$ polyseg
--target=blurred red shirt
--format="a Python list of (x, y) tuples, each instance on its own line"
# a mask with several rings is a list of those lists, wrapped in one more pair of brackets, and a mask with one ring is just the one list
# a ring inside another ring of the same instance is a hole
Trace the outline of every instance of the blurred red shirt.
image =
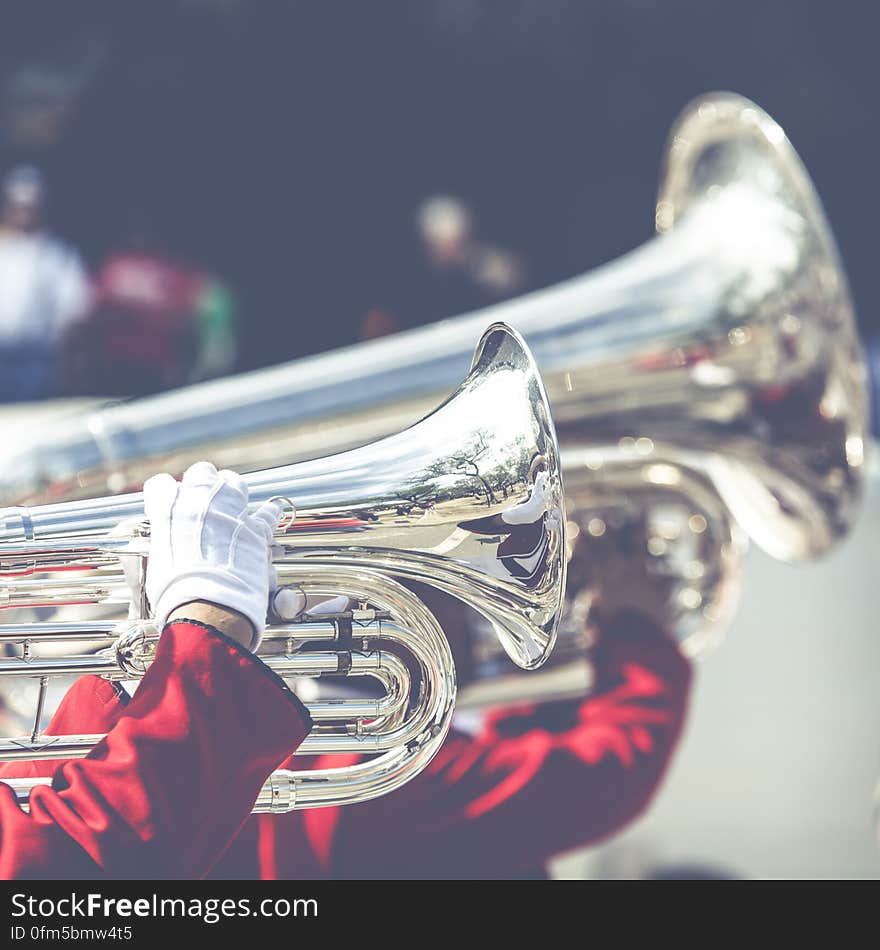
[[(683, 726), (692, 671), (672, 641), (639, 615), (629, 614), (607, 626), (594, 656), (595, 691), (585, 699), (503, 710), (487, 718), (479, 734), (472, 736), (454, 731), (426, 771), (395, 793), (356, 805), (250, 817), (213, 847), (218, 857), (198, 873), (217, 878), (501, 878), (538, 875), (548, 860), (561, 852), (600, 840), (620, 830), (646, 808), (664, 775)], [(226, 789), (230, 799), (239, 799), (250, 789), (241, 766), (243, 753), (217, 726), (210, 706), (184, 689), (171, 701), (200, 742), (193, 752), (206, 780)], [(129, 706), (106, 682), (87, 677), (72, 689), (50, 726), (55, 733), (115, 731), (140, 699), (143, 684)], [(271, 725), (250, 716), (243, 698), (259, 688), (258, 660), (238, 671), (239, 683), (230, 682), (226, 702), (242, 716), (254, 755), (266, 751), (256, 738)], [(113, 820), (102, 814), (102, 802), (114, 802), (116, 777), (101, 776), (90, 806), (94, 822), (104, 825)], [(105, 853), (94, 855), (93, 873), (114, 874), (124, 862), (113, 848), (125, 849), (126, 835), (120, 833), (117, 846), (108, 838)], [(357, 758), (338, 756), (278, 760), (281, 767), (296, 769), (339, 767)], [(58, 762), (5, 766), (0, 777), (58, 774)], [(202, 820), (195, 801), (167, 801), (179, 825)], [(161, 788), (163, 779), (156, 762), (152, 785)], [(147, 756), (140, 765), (146, 776), (154, 766)], [(11, 857), (5, 869), (16, 871), (16, 861)], [(170, 723), (157, 720), (156, 729), (168, 729)], [(11, 804), (0, 815), (5, 826)], [(175, 867), (173, 854), (167, 856), (168, 867)]]

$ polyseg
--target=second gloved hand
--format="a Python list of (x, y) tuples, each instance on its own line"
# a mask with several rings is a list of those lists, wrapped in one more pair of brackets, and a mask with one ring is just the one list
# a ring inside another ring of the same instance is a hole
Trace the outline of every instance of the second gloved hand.
[(144, 484), (145, 514), (150, 523), (151, 540), (146, 579), (146, 593), (161, 630), (169, 615), (182, 605), (195, 601), (207, 601), (240, 613), (250, 620), (255, 632), (250, 648), (256, 650), (265, 628), (271, 575), (270, 558), (272, 535), (283, 511), (279, 502), (265, 502), (252, 516), (248, 511), (248, 488), (241, 476), (229, 471), (218, 472), (209, 462), (199, 462), (190, 467), (179, 482), (167, 474), (154, 476)]

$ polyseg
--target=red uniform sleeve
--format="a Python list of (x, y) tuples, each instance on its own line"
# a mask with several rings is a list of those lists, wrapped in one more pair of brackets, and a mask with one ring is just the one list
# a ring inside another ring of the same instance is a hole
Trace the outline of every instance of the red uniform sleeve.
[(391, 796), (342, 810), (332, 860), (335, 873), (345, 877), (499, 877), (534, 871), (561, 852), (602, 839), (623, 827), (646, 807), (661, 780), (682, 729), (689, 689), (691, 669), (671, 639), (638, 614), (620, 615), (605, 631), (595, 659), (595, 690), (588, 699), (510, 710), (490, 720), (476, 738), (453, 734), (424, 774)]
[(293, 752), (312, 726), (306, 709), (261, 662), (218, 633), (195, 623), (179, 621), (165, 628), (154, 661), (131, 702), (123, 706), (111, 685), (90, 678), (73, 690), (52, 727), (58, 734), (68, 713), (82, 725), (83, 718), (74, 707), (77, 699), (90, 703), (98, 714), (97, 731), (105, 724), (113, 728), (87, 758), (67, 761), (59, 768), (8, 766), (1, 777), (52, 773), (52, 785), (32, 790), (29, 814), (20, 809), (10, 786), (0, 783), (0, 877), (196, 878), (207, 873), (246, 819), (263, 782), (282, 759)]

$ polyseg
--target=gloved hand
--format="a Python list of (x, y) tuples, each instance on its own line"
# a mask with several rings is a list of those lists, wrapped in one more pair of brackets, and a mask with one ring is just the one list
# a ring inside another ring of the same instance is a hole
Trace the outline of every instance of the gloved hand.
[(218, 472), (209, 462), (199, 462), (188, 468), (180, 483), (166, 473), (152, 477), (144, 485), (145, 514), (150, 523), (151, 540), (146, 577), (146, 592), (159, 628), (163, 628), (169, 615), (180, 606), (193, 601), (205, 601), (239, 612), (250, 620), (255, 632), (249, 649), (256, 650), (265, 628), (273, 570), (270, 563), (272, 536), (282, 514), (283, 505), (276, 501), (265, 502), (253, 515), (248, 513), (248, 487), (240, 476), (230, 471)]

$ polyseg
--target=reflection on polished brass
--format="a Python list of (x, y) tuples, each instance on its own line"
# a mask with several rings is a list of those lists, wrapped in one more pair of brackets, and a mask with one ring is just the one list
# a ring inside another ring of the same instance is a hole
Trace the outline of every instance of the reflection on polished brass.
[[(740, 562), (746, 543), (742, 529), (728, 517), (724, 506), (707, 475), (684, 466), (634, 460), (621, 451), (580, 449), (570, 451), (573, 496), (590, 500), (572, 509), (569, 547), (574, 551), (569, 565), (568, 588), (574, 606), (580, 598), (584, 605), (576, 622), (590, 623), (589, 609), (593, 600), (642, 610), (665, 630), (676, 631), (686, 653), (694, 657), (711, 644), (731, 618), (737, 599)], [(626, 589), (627, 561), (637, 561), (639, 576), (652, 579), (648, 590), (643, 584), (638, 596)], [(583, 482), (590, 480), (589, 496), (584, 491)]]
[[(607, 487), (618, 481), (637, 496), (648, 465), (708, 478), (724, 504), (712, 505), (716, 521), (730, 515), (774, 557), (797, 559), (821, 554), (845, 533), (855, 516), (862, 477), (866, 412), (863, 368), (845, 276), (813, 186), (780, 127), (755, 104), (734, 95), (715, 93), (689, 105), (671, 133), (656, 213), (658, 238), (594, 272), (472, 315), (262, 371), (93, 412), (23, 449), (5, 464), (1, 490), (10, 503), (81, 497), (126, 490), (157, 470), (181, 471), (192, 461), (208, 456), (219, 466), (253, 469), (358, 446), (416, 420), (463, 375), (471, 347), (488, 321), (502, 318), (522, 331), (538, 360), (551, 398), (563, 448), (563, 464), (580, 488), (568, 498), (573, 521), (579, 508), (595, 511), (591, 478), (580, 476), (577, 452), (589, 449)], [(687, 627), (694, 629), (726, 613), (707, 590)], [(643, 505), (651, 505), (655, 487), (648, 477)], [(713, 537), (722, 538), (731, 530), (715, 523)]]
[[(656, 210), (657, 238), (596, 271), (477, 313), (274, 368), (92, 413), (18, 452), (4, 467), (2, 493), (15, 503), (79, 497), (126, 490), (157, 470), (181, 471), (196, 458), (209, 457), (219, 466), (253, 468), (320, 455), (366, 443), (417, 419), (463, 375), (471, 346), (487, 322), (502, 318), (522, 331), (542, 369), (562, 445), (569, 521), (588, 533), (625, 516), (647, 526), (644, 549), (632, 553), (671, 575), (668, 615), (689, 651), (715, 638), (732, 605), (743, 531), (773, 556), (791, 561), (820, 555), (845, 535), (856, 516), (864, 467), (866, 416), (865, 374), (845, 275), (813, 185), (780, 126), (753, 103), (732, 94), (712, 94), (689, 105), (670, 135)], [(572, 567), (572, 604), (582, 603), (602, 580), (587, 562)], [(672, 504), (689, 527), (675, 539), (656, 538), (651, 527)], [(589, 549), (582, 544), (574, 553), (581, 562)]]
[[(296, 499), (296, 519), (285, 519), (275, 532), (273, 561), (281, 582), (298, 586), (309, 599), (343, 594), (358, 606), (328, 621), (307, 616), (301, 623), (269, 627), (261, 652), (280, 676), (359, 675), (379, 679), (385, 694), (375, 701), (352, 699), (322, 702), (311, 708), (318, 724), (299, 751), (380, 753), (384, 758), (349, 771), (275, 776), (266, 806), (272, 810), (365, 800), (392, 789), (424, 768), (448, 728), (454, 700), (454, 667), (437, 619), (397, 579), (419, 581), (468, 603), (491, 625), (509, 657), (523, 669), (540, 667), (553, 647), (564, 594), (566, 558), (564, 509), (558, 447), (547, 401), (535, 364), (518, 335), (500, 323), (485, 332), (466, 379), (440, 407), (409, 430), (341, 455), (255, 473), (246, 477), (254, 505), (276, 495)], [(141, 560), (149, 554), (149, 527), (143, 520), (143, 499), (140, 493), (0, 511), (0, 570), (7, 575), (0, 591), (6, 609), (79, 603), (116, 611), (116, 619), (75, 623), (16, 623), (0, 625), (0, 641), (15, 648), (17, 655), (0, 660), (0, 677), (49, 678), (92, 673), (123, 679), (140, 677), (150, 661), (156, 634), (148, 621), (124, 621), (132, 600), (121, 560)], [(0, 760), (55, 758), (86, 754), (96, 737), (39, 737), (39, 713), (30, 738), (0, 740)], [(78, 643), (81, 651), (60, 657), (40, 651), (49, 643)], [(393, 643), (408, 656), (416, 676), (410, 691), (408, 667), (386, 648)], [(142, 611), (140, 592), (133, 604)]]
[(820, 553), (842, 534), (852, 519), (862, 468), (865, 408), (863, 371), (846, 280), (815, 192), (781, 128), (752, 102), (733, 95), (711, 95), (691, 105), (672, 131), (656, 216), (661, 237), (598, 271), (475, 314), (269, 370), (96, 412), (83, 421), (81, 436), (33, 446), (4, 471), (7, 499), (94, 493), (140, 484), (152, 471), (180, 468), (207, 454), (219, 465), (261, 464), (363, 443), (416, 419), (438, 392), (448, 392), (465, 370), (469, 351), (487, 322), (502, 318), (523, 332), (541, 368), (563, 437), (600, 445), (648, 437), (661, 456), (687, 451), (709, 466), (724, 498), (752, 536), (775, 555), (796, 558)]
[[(551, 660), (537, 675), (523, 676), (510, 666), (486, 623), (471, 612), (458, 612), (458, 621), (468, 635), (452, 639), (453, 655), (459, 675), (457, 709), (483, 709), (523, 702), (537, 703), (585, 696), (593, 685), (589, 651), (603, 634), (603, 619), (622, 611), (637, 611), (661, 629), (676, 632), (683, 653), (693, 658), (718, 643), (734, 611), (739, 591), (740, 562), (746, 543), (742, 530), (727, 516), (723, 502), (704, 473), (651, 461), (637, 462), (624, 453), (584, 450), (570, 453), (572, 465), (566, 472), (566, 498), (583, 498), (578, 478), (591, 479), (590, 502), (577, 507), (569, 517), (567, 537), (571, 555), (567, 579), (567, 604)], [(450, 629), (446, 615), (431, 606), (446, 631)]]
[[(539, 703), (581, 698), (591, 690), (593, 681), (590, 651), (607, 629), (606, 618), (634, 610), (663, 630), (676, 632), (683, 653), (694, 658), (713, 646), (722, 635), (736, 604), (740, 577), (739, 562), (746, 542), (742, 532), (725, 514), (724, 504), (704, 474), (649, 461), (639, 464), (622, 449), (609, 458), (607, 450), (572, 452), (565, 485), (566, 498), (581, 497), (579, 478), (591, 478), (590, 505), (584, 504), (569, 517), (566, 534), (570, 556), (567, 579), (567, 607), (560, 624), (553, 653), (545, 666), (533, 674), (513, 668), (488, 623), (465, 605), (418, 585), (414, 590), (439, 621), (451, 645), (458, 687), (456, 709), (470, 711), (522, 703)], [(310, 699), (342, 691), (371, 695), (368, 681), (340, 684), (327, 677), (305, 686)]]

